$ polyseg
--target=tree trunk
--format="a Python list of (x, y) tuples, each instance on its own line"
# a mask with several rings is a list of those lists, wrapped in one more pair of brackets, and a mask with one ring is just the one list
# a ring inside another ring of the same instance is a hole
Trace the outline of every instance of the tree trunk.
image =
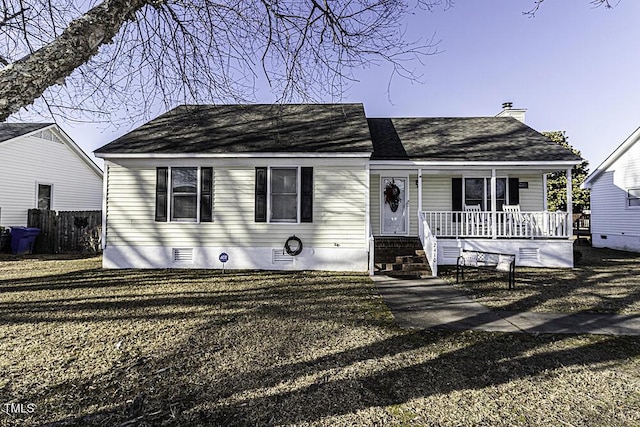
[(30, 105), (49, 87), (63, 82), (75, 69), (89, 61), (98, 51), (101, 45), (109, 43), (127, 20), (133, 19), (135, 13), (149, 2), (145, 0), (106, 0), (79, 18), (71, 22), (61, 35), (48, 44), (0, 70), (0, 122), (5, 121), (9, 115), (16, 112), (21, 108)]

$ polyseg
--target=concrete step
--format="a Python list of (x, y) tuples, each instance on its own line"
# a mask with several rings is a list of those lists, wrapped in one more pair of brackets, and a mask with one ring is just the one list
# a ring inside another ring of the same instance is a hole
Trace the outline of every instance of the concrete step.
[(378, 275), (385, 275), (391, 277), (410, 280), (413, 279), (419, 279), (432, 277), (431, 270), (413, 270), (409, 271), (405, 270), (397, 270), (395, 271), (383, 271), (375, 273)]

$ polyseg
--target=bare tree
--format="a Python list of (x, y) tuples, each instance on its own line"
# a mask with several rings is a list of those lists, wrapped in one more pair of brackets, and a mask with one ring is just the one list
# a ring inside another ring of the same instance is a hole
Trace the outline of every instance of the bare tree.
[[(257, 80), (266, 79), (280, 101), (317, 99), (323, 96), (339, 96), (352, 79), (354, 69), (384, 62), (392, 65), (392, 74), (416, 79), (411, 63), (435, 51), (434, 39), (406, 40), (402, 24), (405, 16), (416, 11), (451, 6), (454, 0), (0, 0), (0, 117), (0, 121), (36, 102), (33, 108), (53, 114), (78, 115), (86, 112), (92, 119), (137, 116), (155, 107), (171, 107), (179, 103), (244, 101), (252, 99)], [(608, 6), (608, 0), (590, 0)], [(536, 11), (544, 0), (535, 0)]]
[(1, 0), (4, 12), (0, 19), (0, 60), (4, 66), (0, 71), (0, 120), (41, 98), (45, 108), (54, 113), (71, 109), (96, 115), (117, 112), (122, 115), (136, 114), (160, 103), (167, 104), (243, 100), (250, 98), (257, 79), (265, 78), (282, 100), (314, 98), (320, 94), (339, 94), (352, 76), (351, 70), (380, 61), (392, 63), (394, 72), (415, 78), (405, 62), (433, 52), (432, 40), (406, 41), (400, 21), (418, 7), (428, 8), (449, 4), (450, 0), (419, 0), (411, 5), (401, 0), (107, 0), (82, 8), (86, 2), (69, 0)]

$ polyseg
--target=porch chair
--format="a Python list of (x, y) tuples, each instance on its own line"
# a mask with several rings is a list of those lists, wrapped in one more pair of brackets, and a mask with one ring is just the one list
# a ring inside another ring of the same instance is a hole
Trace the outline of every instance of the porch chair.
[(481, 210), (481, 204), (470, 205), (464, 204), (464, 220), (466, 225), (465, 228), (465, 233), (468, 235), (475, 235), (482, 234), (485, 224), (483, 224)]
[(505, 214), (505, 232), (507, 235), (516, 236), (529, 237), (533, 238), (533, 218), (523, 214), (520, 208), (520, 204), (514, 205), (503, 205), (502, 209)]

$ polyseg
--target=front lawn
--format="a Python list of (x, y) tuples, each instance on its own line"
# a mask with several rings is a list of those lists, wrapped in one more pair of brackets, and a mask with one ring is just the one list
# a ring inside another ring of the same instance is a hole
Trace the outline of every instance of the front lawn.
[[(514, 290), (508, 290), (506, 274), (484, 270), (479, 272), (471, 268), (465, 276), (465, 281), (461, 286), (470, 292), (475, 300), (493, 309), (502, 310), (549, 312), (583, 312), (629, 314), (640, 314), (640, 254), (578, 245), (576, 248), (580, 255), (576, 260), (574, 269), (528, 268), (520, 267), (516, 268), (516, 285)], [(441, 277), (452, 283), (456, 283), (455, 266), (440, 269)]]
[(187, 270), (101, 270), (99, 258), (59, 259), (0, 258), (0, 397), (2, 425), (97, 426), (180, 425), (398, 425), (457, 425), (470, 426), (581, 425), (624, 426), (640, 424), (640, 339), (628, 337), (506, 334), (477, 332), (407, 331), (397, 329), (368, 276), (359, 274), (243, 272), (223, 275), (217, 271)]

